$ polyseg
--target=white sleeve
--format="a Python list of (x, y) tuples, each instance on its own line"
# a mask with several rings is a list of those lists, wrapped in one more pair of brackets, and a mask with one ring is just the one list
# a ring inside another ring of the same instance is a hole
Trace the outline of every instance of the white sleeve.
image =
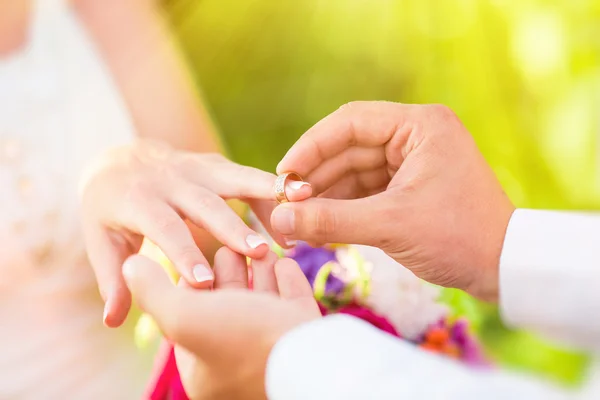
[(534, 330), (553, 338), (590, 350), (600, 350), (600, 215), (528, 210), (516, 210), (509, 223), (500, 263), (500, 305), (504, 320), (510, 325)]
[(537, 382), (517, 376), (495, 371), (479, 371), (468, 368), (449, 359), (424, 352), (413, 346), (378, 330), (367, 323), (353, 317), (338, 315), (326, 317), (301, 326), (286, 334), (275, 346), (268, 360), (266, 376), (266, 388), (269, 400), (357, 400), (440, 399), (451, 400), (500, 399), (559, 400), (580, 398), (574, 394), (560, 391)]

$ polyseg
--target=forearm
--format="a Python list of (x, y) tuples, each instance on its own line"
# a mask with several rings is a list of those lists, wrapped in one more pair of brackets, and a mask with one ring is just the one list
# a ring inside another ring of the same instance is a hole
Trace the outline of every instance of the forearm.
[[(132, 117), (137, 134), (141, 137), (161, 140), (178, 149), (201, 152), (223, 152), (224, 148), (220, 142), (214, 126), (202, 102), (176, 43), (156, 2), (149, 0), (73, 0), (75, 9), (82, 20), (111, 73)], [(220, 245), (213, 237), (204, 230), (192, 224), (188, 224), (199, 246), (210, 260)], [(238, 201), (230, 200), (232, 207), (241, 216), (247, 208)]]
[(73, 0), (75, 9), (88, 31), (111, 73), (128, 107), (138, 135), (142, 137), (162, 140), (177, 148), (194, 151), (209, 152), (221, 152), (222, 148), (209, 117), (205, 110), (181, 55), (158, 7), (152, 0)]

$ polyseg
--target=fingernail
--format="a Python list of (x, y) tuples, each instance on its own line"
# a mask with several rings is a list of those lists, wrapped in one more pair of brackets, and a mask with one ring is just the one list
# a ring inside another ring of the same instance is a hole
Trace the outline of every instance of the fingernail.
[(111, 307), (111, 296), (108, 296), (106, 301), (105, 302), (103, 313), (103, 322), (107, 327), (107, 318), (108, 318)]
[(264, 244), (268, 244), (266, 240), (260, 236), (256, 234), (251, 234), (246, 237), (246, 243), (253, 249), (255, 249)]
[(288, 247), (295, 247), (297, 244), (297, 240), (291, 240), (285, 239), (285, 242)]
[(212, 270), (206, 266), (201, 264), (197, 264), (193, 269), (193, 275), (196, 281), (200, 283), (208, 281), (213, 280), (213, 277)]
[(272, 218), (272, 227), (276, 230), (283, 235), (292, 235), (295, 231), (295, 215), (293, 210), (287, 207), (280, 206), (273, 211)]
[(104, 307), (103, 318), (103, 322), (106, 323), (106, 320), (108, 315), (109, 309), (108, 304), (109, 306), (108, 302), (106, 302)]
[(309, 186), (311, 185), (307, 182), (301, 181), (289, 181), (286, 186), (289, 189), (292, 191), (297, 191), (303, 187), (305, 186)]

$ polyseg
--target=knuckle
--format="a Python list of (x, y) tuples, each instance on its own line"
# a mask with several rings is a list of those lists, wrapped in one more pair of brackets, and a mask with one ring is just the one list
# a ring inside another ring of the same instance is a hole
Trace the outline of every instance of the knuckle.
[(336, 112), (341, 113), (346, 111), (350, 109), (351, 109), (352, 105), (351, 106), (352, 102), (348, 102), (341, 105), (336, 111)]
[(125, 195), (126, 202), (133, 205), (146, 203), (149, 197), (152, 192), (152, 184), (151, 186), (144, 175), (138, 175), (133, 178)]
[(455, 119), (456, 115), (453, 110), (449, 107), (445, 105), (441, 104), (428, 104), (430, 105), (426, 105), (427, 111), (441, 118), (448, 119)]
[(178, 255), (179, 261), (181, 265), (190, 266), (196, 265), (202, 261), (201, 258), (199, 249), (194, 245), (188, 244), (190, 245), (182, 245), (179, 250)]
[(207, 156), (208, 157), (211, 159), (218, 161), (228, 161), (228, 160), (223, 154), (219, 153), (208, 153)]
[(319, 207), (314, 210), (312, 219), (313, 223), (309, 228), (309, 234), (319, 241), (319, 239), (324, 240), (335, 232), (337, 225), (335, 215), (329, 208)]
[(361, 101), (351, 101), (344, 104), (338, 108), (337, 112), (342, 113), (348, 112), (352, 112), (361, 107), (365, 102)]
[[(230, 236), (232, 244), (236, 240), (244, 239), (253, 232), (241, 219), (237, 219), (234, 217), (231, 221), (227, 229), (231, 233), (227, 235), (228, 239)], [(233, 239), (238, 238), (240, 239)]]
[(247, 177), (251, 174), (252, 170), (252, 168), (235, 163), (231, 162), (230, 165), (231, 173), (235, 176), (241, 177), (243, 179)]
[(416, 115), (420, 127), (418, 131), (422, 132), (423, 138), (435, 142), (451, 140), (458, 134), (464, 131), (461, 127), (462, 125), (458, 117), (451, 108), (441, 104), (429, 104), (427, 105), (419, 106), (419, 110)]
[(169, 235), (179, 230), (181, 221), (176, 217), (169, 215), (162, 214), (156, 216), (154, 220), (156, 228), (161, 232), (165, 233)]
[(235, 163), (231, 163), (232, 171), (240, 176), (244, 179), (260, 179), (268, 174), (261, 170), (256, 168)]
[(400, 182), (397, 187), (401, 191), (404, 196), (413, 196), (417, 193), (423, 182), (423, 178), (419, 176), (414, 177), (410, 177)]
[(203, 182), (210, 181), (217, 167), (217, 173), (221, 168), (220, 164), (228, 161), (225, 157), (217, 153), (204, 153), (200, 154), (194, 153), (187, 153), (180, 157), (179, 163), (181, 167), (181, 174), (199, 182)]
[(197, 190), (191, 195), (194, 206), (198, 209), (200, 213), (213, 212), (221, 208), (227, 204), (222, 198), (207, 190)]
[(229, 161), (226, 157), (219, 153), (205, 153), (199, 156), (202, 158), (200, 158), (202, 162), (209, 163), (220, 163), (224, 162)]
[(454, 129), (448, 129), (449, 127), (454, 126), (461, 122), (455, 112), (450, 108), (444, 105), (440, 104), (432, 104), (425, 106), (425, 113), (430, 115), (431, 120), (437, 125), (438, 129), (435, 129), (434, 132), (443, 133), (447, 133), (455, 131)]
[(157, 177), (160, 177), (161, 180), (168, 182), (177, 177), (181, 175), (179, 165), (179, 163), (173, 161), (169, 159), (170, 160), (163, 160), (156, 163), (154, 167), (154, 171)]

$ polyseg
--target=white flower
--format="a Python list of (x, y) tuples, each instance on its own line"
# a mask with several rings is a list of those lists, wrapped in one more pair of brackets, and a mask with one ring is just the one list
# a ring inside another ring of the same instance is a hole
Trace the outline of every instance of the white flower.
[(369, 295), (371, 272), (374, 266), (367, 259), (366, 261), (354, 246), (341, 246), (336, 249), (337, 268), (332, 269), (332, 274), (344, 282), (348, 284), (350, 283), (354, 285), (353, 292), (355, 298), (361, 301)]
[(440, 293), (440, 289), (425, 282), (418, 278), (414, 274), (387, 255), (379, 249), (366, 246), (353, 246), (373, 267), (370, 273), (371, 277), (370, 293), (365, 302), (372, 310), (386, 318), (402, 336), (410, 340), (416, 339), (423, 334), (429, 325), (436, 323), (447, 314), (448, 309), (437, 302)]

